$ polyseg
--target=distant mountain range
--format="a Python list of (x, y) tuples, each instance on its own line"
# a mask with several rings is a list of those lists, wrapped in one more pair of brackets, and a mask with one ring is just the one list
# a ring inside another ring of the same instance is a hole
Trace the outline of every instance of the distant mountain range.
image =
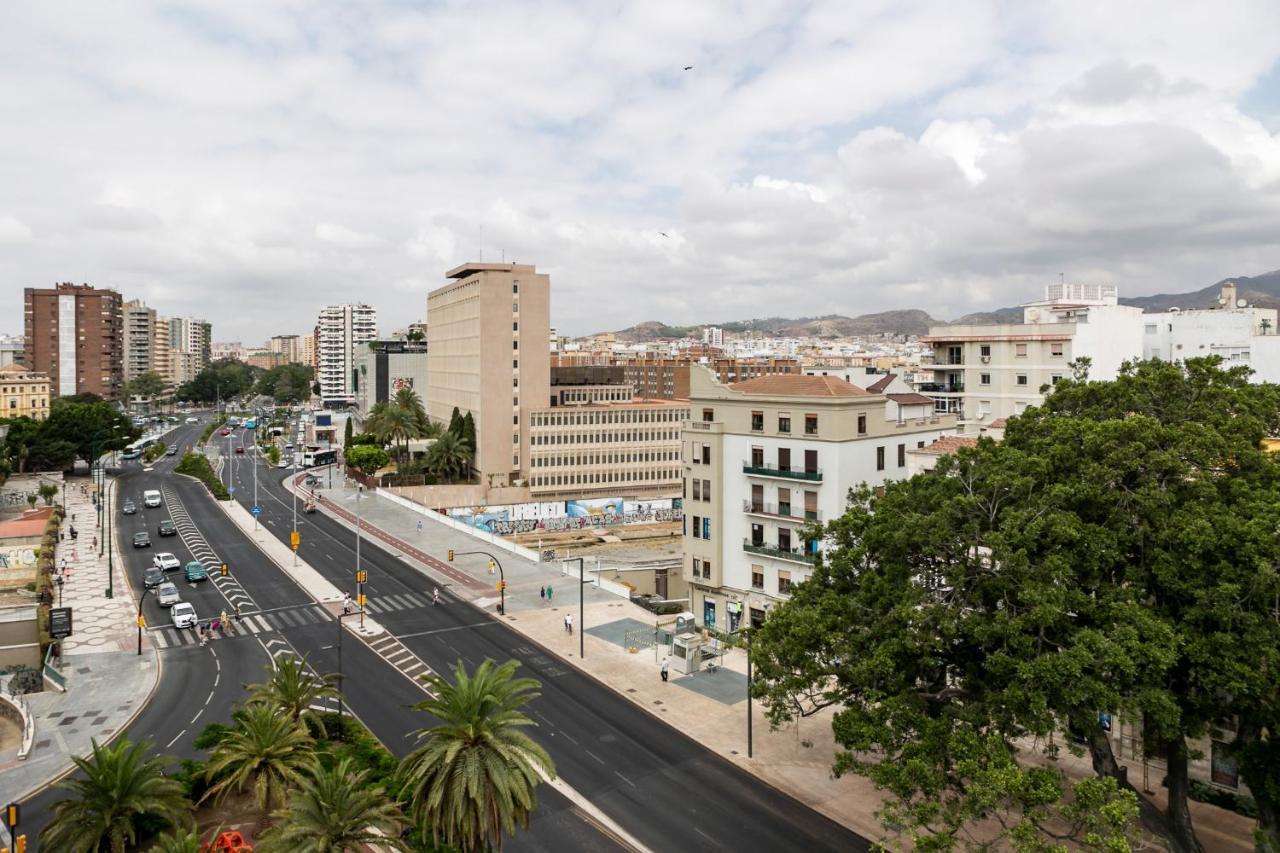
[[(1022, 322), (1023, 311), (1017, 306), (968, 314), (951, 321), (936, 319), (923, 310), (915, 309), (894, 310), (851, 317), (840, 315), (794, 318), (774, 317), (687, 326), (671, 326), (659, 321), (647, 321), (614, 333), (620, 341), (629, 342), (683, 339), (707, 326), (716, 326), (728, 332), (755, 332), (778, 337), (829, 337), (866, 336), (879, 334), (902, 335), (927, 335), (930, 326), (949, 322), (959, 324), (988, 324)], [(1236, 282), (1238, 296), (1257, 306), (1280, 309), (1280, 269), (1256, 276), (1242, 276), (1225, 279), (1196, 291), (1138, 297), (1120, 297), (1121, 304), (1140, 307), (1146, 312), (1159, 312), (1174, 308), (1204, 308), (1217, 306), (1221, 287), (1227, 280)]]

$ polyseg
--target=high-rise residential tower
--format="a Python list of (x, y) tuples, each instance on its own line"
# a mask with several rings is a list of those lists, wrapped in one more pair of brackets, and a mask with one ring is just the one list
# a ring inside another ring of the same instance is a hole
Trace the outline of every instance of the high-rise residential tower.
[(371, 306), (363, 303), (327, 306), (320, 311), (316, 329), (317, 380), (321, 387), (320, 395), (326, 407), (354, 405), (356, 401), (356, 388), (354, 375), (354, 349), (376, 339), (376, 310)]
[(93, 393), (110, 400), (117, 399), (124, 380), (122, 314), (122, 298), (115, 290), (63, 283), (53, 288), (26, 288), (24, 292), (25, 366), (33, 372), (48, 374), (52, 381), (51, 397), (69, 396), (81, 393)]

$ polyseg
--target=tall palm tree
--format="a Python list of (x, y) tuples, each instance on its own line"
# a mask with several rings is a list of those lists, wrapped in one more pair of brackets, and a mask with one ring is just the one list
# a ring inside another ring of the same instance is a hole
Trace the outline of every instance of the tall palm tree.
[(139, 820), (145, 816), (158, 817), (176, 825), (184, 825), (190, 821), (191, 807), (178, 780), (164, 777), (164, 770), (171, 760), (164, 757), (144, 757), (153, 745), (148, 740), (135, 743), (123, 738), (114, 745), (102, 745), (92, 739), (91, 756), (72, 758), (80, 772), (77, 777), (58, 786), (74, 796), (54, 804), (52, 820), (40, 834), (40, 849), (64, 851), (68, 853), (97, 853), (104, 844), (114, 853), (119, 853), (136, 844)]
[(401, 453), (407, 451), (407, 440), (420, 436), (420, 429), (416, 417), (412, 411), (393, 404), (388, 407), (381, 420), (382, 433), (381, 437), (398, 445), (403, 445)]
[(395, 406), (404, 410), (412, 415), (421, 433), (425, 429), (428, 419), (420, 396), (411, 388), (400, 388), (393, 397)]
[(332, 676), (321, 677), (313, 673), (303, 660), (292, 656), (283, 656), (265, 667), (270, 678), (264, 683), (249, 686), (250, 701), (268, 704), (297, 723), (317, 702), (338, 696)]
[(274, 806), (282, 801), (285, 790), (300, 781), (311, 759), (313, 742), (304, 726), (267, 704), (253, 702), (232, 715), (237, 726), (215, 747), (206, 770), (206, 778), (213, 783), (205, 796), (220, 801), (233, 791), (240, 792), (251, 786), (264, 823)]
[(428, 451), (427, 460), (428, 470), (445, 480), (466, 479), (470, 472), (472, 457), (470, 450), (456, 435), (446, 432), (438, 437)]
[(367, 783), (367, 771), (352, 772), (350, 759), (343, 758), (336, 766), (326, 769), (317, 762), (290, 795), (286, 807), (276, 812), (277, 825), (264, 836), (258, 850), (264, 853), (339, 853), (368, 844), (400, 850), (406, 849), (395, 834), (404, 817), (397, 805), (378, 789), (370, 788)]
[(435, 696), (414, 706), (436, 717), (441, 724), (415, 733), (425, 743), (404, 759), (399, 771), (413, 816), (420, 826), (429, 827), (434, 838), (469, 852), (490, 845), (501, 849), (503, 831), (512, 831), (517, 823), (525, 827), (535, 804), (535, 789), (542, 775), (554, 779), (554, 765), (549, 755), (520, 729), (535, 723), (518, 708), (538, 695), (538, 682), (529, 678), (512, 678), (519, 663), (513, 660), (500, 666), (486, 659), (470, 677), (460, 660), (453, 669), (454, 683), (436, 674), (425, 677)]

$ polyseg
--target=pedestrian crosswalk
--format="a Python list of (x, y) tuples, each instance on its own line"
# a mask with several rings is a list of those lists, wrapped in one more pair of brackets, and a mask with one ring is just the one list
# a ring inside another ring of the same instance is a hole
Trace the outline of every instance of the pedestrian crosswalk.
[[(255, 635), (332, 621), (332, 616), (320, 606), (314, 604), (254, 613), (245, 613), (237, 620), (233, 616), (223, 630), (214, 634), (214, 640), (230, 637)], [(197, 629), (181, 629), (171, 626), (150, 628), (149, 635), (157, 647), (163, 649), (196, 644), (200, 641)], [(203, 618), (203, 622), (207, 623), (209, 618)]]
[(430, 605), (429, 598), (412, 593), (371, 597), (366, 600), (366, 609), (373, 613), (382, 613), (419, 608)]

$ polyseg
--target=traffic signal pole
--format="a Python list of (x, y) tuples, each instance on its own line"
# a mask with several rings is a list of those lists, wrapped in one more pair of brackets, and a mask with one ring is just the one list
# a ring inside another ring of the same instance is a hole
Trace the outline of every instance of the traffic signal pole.
[(500, 593), (500, 614), (505, 616), (505, 591), (506, 585), (504, 572), (500, 562), (494, 555), (489, 552), (480, 550), (472, 551), (455, 551), (451, 548), (448, 553), (449, 562), (453, 562), (455, 556), (470, 555), (482, 555), (488, 557), (497, 569), (499, 573), (498, 589)]

